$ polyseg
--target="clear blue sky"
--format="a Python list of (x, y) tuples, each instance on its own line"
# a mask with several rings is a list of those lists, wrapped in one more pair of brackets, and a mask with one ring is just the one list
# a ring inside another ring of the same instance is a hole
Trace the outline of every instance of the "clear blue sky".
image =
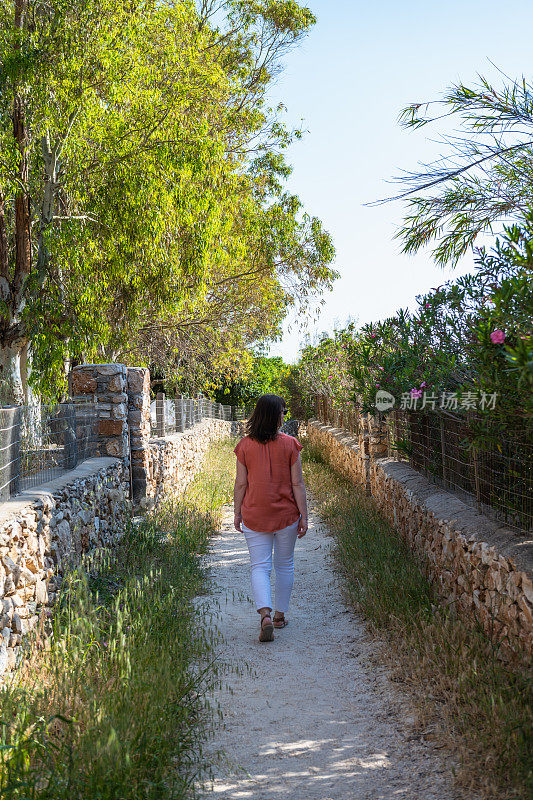
[[(385, 182), (404, 168), (413, 169), (419, 161), (432, 160), (443, 149), (428, 137), (437, 137), (437, 127), (416, 132), (401, 130), (397, 123), (398, 113), (407, 103), (437, 99), (453, 81), (473, 82), (479, 73), (498, 79), (490, 60), (510, 76), (531, 76), (533, 13), (532, 0), (508, 0), (504, 3), (491, 0), (402, 0), (384, 0), (372, 3), (343, 0), (307, 0), (318, 21), (308, 38), (291, 54), (272, 94), (274, 101), (281, 100), (289, 108), (284, 120), (309, 131), (303, 140), (292, 145), (287, 158), (294, 168), (288, 187), (301, 197), (308, 212), (319, 217), (332, 235), (337, 249), (336, 268), (341, 274), (316, 321), (309, 325), (310, 333), (327, 330), (353, 316), (361, 323), (382, 318), (402, 307), (415, 307), (415, 296), (440, 283), (452, 274), (434, 266), (428, 251), (413, 257), (401, 255), (399, 242), (392, 237), (402, 218), (402, 204), (398, 202), (369, 208), (363, 204), (391, 194), (395, 188)], [(303, 335), (295, 330), (271, 348), (272, 354), (281, 354), (289, 361), (295, 361)], [(465, 261), (457, 271), (469, 271), (472, 261)]]

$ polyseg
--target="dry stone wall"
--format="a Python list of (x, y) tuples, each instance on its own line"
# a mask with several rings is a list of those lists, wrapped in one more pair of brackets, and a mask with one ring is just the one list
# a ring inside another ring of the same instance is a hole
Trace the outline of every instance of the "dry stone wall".
[(216, 419), (206, 419), (187, 431), (163, 437), (151, 439), (149, 443), (149, 461), (146, 479), (146, 496), (145, 505), (154, 505), (166, 491), (183, 491), (198, 471), (204, 459), (211, 442), (225, 438), (231, 434), (234, 423)]
[(362, 458), (358, 443), (342, 431), (311, 419), (307, 430), (310, 443), (318, 448), (336, 470), (370, 492), (382, 512), (396, 527), (412, 549), (427, 565), (436, 583), (440, 596), (456, 607), (459, 612), (478, 619), (490, 635), (499, 638), (503, 649), (525, 652), (533, 656), (533, 542), (531, 537), (523, 536), (494, 522), (467, 505), (454, 495), (435, 486), (408, 465), (385, 458), (370, 459), (368, 466), (368, 482), (361, 466)]
[(89, 459), (62, 477), (23, 493), (0, 506), (0, 602), (1, 606), (0, 675), (12, 670), (21, 658), (23, 637), (38, 624), (53, 603), (62, 571), (66, 564), (78, 560), (82, 554), (96, 547), (107, 547), (115, 544), (122, 535), (129, 510), (129, 485), (122, 460), (110, 457)]
[(307, 428), (307, 434), (312, 445), (318, 446), (321, 451), (326, 454), (330, 464), (338, 473), (349, 479), (353, 480), (366, 491), (369, 491), (369, 470), (370, 458), (367, 447), (357, 438), (352, 437), (350, 433), (342, 430), (329, 427), (311, 420)]
[(61, 477), (19, 495), (0, 506), (0, 677), (15, 668), (22, 656), (24, 636), (43, 620), (54, 601), (64, 567), (79, 560), (82, 555), (93, 548), (113, 546), (119, 541), (134, 504), (154, 505), (166, 491), (182, 491), (198, 472), (211, 441), (227, 437), (232, 431), (232, 423), (208, 418), (186, 432), (150, 440), (150, 374), (146, 368), (129, 368), (121, 364), (84, 364), (73, 369), (70, 378), (70, 389), (74, 401), (94, 403), (96, 422), (92, 435), (96, 457), (87, 460)]

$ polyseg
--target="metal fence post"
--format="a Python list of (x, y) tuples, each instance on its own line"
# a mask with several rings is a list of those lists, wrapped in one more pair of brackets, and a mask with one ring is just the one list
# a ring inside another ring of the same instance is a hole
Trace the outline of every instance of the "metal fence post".
[(157, 434), (160, 438), (165, 436), (165, 394), (162, 392), (158, 392), (156, 395), (156, 426)]
[(76, 432), (76, 418), (75, 407), (73, 403), (66, 402), (60, 404), (61, 412), (61, 416), (64, 422), (64, 440), (63, 444), (64, 460), (64, 469), (68, 471), (75, 468), (78, 462), (78, 442)]
[(176, 431), (181, 432), (185, 430), (184, 420), (183, 405), (183, 398), (181, 394), (176, 394), (175, 399), (175, 413), (176, 427)]
[(446, 486), (448, 479), (446, 459), (446, 441), (443, 416), (439, 415), (440, 434), (441, 450), (442, 472), (442, 478), (445, 486)]

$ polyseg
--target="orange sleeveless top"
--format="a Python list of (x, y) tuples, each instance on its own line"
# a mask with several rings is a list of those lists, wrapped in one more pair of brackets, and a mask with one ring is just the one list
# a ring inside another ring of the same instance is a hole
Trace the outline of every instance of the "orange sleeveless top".
[(291, 467), (297, 460), (302, 447), (297, 439), (280, 432), (275, 440), (262, 444), (248, 437), (243, 438), (237, 445), (234, 451), (239, 461), (247, 468), (248, 482), (241, 509), (244, 526), (256, 532), (271, 533), (282, 529), (298, 521), (300, 514), (292, 491)]

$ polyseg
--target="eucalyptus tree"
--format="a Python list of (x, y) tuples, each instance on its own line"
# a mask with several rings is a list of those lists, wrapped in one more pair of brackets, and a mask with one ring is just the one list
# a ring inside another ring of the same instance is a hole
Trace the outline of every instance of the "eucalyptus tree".
[[(0, 250), (3, 302), (0, 335), (4, 382), (15, 402), (21, 399), (20, 359), (31, 348), (36, 386), (51, 394), (58, 391), (66, 360), (134, 350), (152, 330), (191, 318), (201, 320), (214, 296), (222, 309), (225, 288), (242, 286), (243, 276), (254, 273), (265, 298), (275, 284), (278, 302), (269, 304), (272, 321), (265, 323), (264, 332), (276, 327), (281, 305), (293, 302), (284, 285), (296, 281), (302, 298), (327, 286), (333, 276), (329, 266), (334, 251), (318, 220), (303, 217), (297, 200), (283, 193), (281, 179), (288, 173), (280, 152), (292, 139), (266, 101), (266, 89), (289, 45), (296, 43), (314, 21), (310, 12), (290, 0), (272, 0), (193, 4), (184, 0), (131, 0), (15, 1), (1, 0), (1, 189)], [(268, 316), (269, 303), (263, 302), (263, 314)], [(249, 335), (243, 330), (240, 347)]]

